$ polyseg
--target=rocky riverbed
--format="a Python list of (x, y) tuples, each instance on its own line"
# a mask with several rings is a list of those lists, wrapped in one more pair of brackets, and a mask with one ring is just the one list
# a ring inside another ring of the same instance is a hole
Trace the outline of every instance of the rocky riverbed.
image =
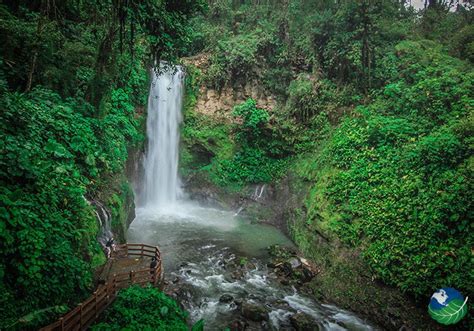
[(205, 319), (206, 330), (224, 330), (228, 327), (232, 330), (374, 330), (371, 325), (354, 314), (331, 305), (315, 301), (309, 281), (320, 272), (318, 268), (299, 256), (293, 243), (278, 229), (268, 225), (256, 223), (233, 212), (202, 206), (193, 202), (184, 202), (179, 205), (162, 210), (146, 209), (137, 209), (137, 217), (130, 226), (127, 236), (129, 242), (141, 242), (160, 246), (163, 256), (166, 284), (164, 290), (170, 295), (178, 300), (185, 310), (189, 312), (189, 324)]
[(250, 259), (234, 254), (228, 246), (220, 249), (213, 245), (206, 245), (198, 249), (207, 254), (207, 259), (199, 263), (182, 263), (165, 283), (165, 292), (179, 301), (183, 308), (190, 312), (190, 321), (193, 323), (203, 318), (209, 330), (229, 328), (231, 330), (374, 330), (371, 326), (351, 313), (330, 305), (318, 303), (310, 299), (312, 290), (306, 285), (317, 273), (318, 269), (303, 258), (298, 257), (294, 249), (276, 245), (268, 248), (270, 256), (266, 259)]

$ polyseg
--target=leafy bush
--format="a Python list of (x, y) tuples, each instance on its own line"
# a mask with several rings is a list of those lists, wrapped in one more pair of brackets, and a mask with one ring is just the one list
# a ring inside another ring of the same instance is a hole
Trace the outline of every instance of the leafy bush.
[(258, 139), (265, 125), (268, 123), (269, 117), (268, 113), (265, 110), (257, 108), (255, 100), (249, 99), (242, 104), (235, 106), (232, 115), (235, 117), (239, 117), (242, 121), (242, 129), (240, 129), (238, 133), (238, 137), (239, 141), (246, 144), (250, 143), (254, 139)]
[(245, 148), (241, 151), (236, 153), (231, 159), (215, 160), (212, 165), (214, 168), (210, 178), (217, 184), (221, 186), (231, 186), (236, 185), (239, 187), (245, 184), (269, 182), (282, 176), (286, 168), (287, 162), (283, 160), (274, 159), (266, 156), (262, 150), (254, 148)]
[(250, 99), (235, 107), (232, 114), (242, 122), (235, 125), (234, 130), (235, 133), (236, 151), (230, 158), (222, 159), (214, 159), (209, 168), (215, 172), (211, 174), (211, 179), (219, 185), (224, 186), (235, 185), (240, 186), (246, 184), (268, 182), (281, 176), (284, 172), (285, 166), (287, 162), (284, 158), (279, 159), (271, 155), (272, 139), (266, 139), (272, 133), (268, 127), (269, 115), (264, 109), (257, 108), (255, 100)]
[(167, 296), (162, 292), (155, 288), (151, 287), (144, 288), (137, 286), (132, 286), (119, 292), (115, 301), (110, 308), (105, 311), (103, 321), (92, 326), (91, 329), (95, 331), (116, 330), (126, 329), (127, 330), (165, 330), (176, 331), (181, 330), (185, 331), (189, 329), (186, 324), (186, 318), (187, 314), (178, 306), (177, 302)]
[(194, 173), (203, 173), (213, 182), (220, 186), (233, 189), (237, 189), (245, 184), (267, 182), (282, 176), (287, 163), (286, 156), (274, 131), (269, 128), (270, 117), (267, 111), (257, 107), (255, 100), (250, 99), (235, 107), (232, 113), (238, 124), (231, 124), (218, 121), (213, 117), (193, 112), (193, 108), (195, 104), (197, 91), (195, 87), (198, 82), (195, 76), (200, 74), (190, 69), (187, 78), (185, 109), (185, 124), (183, 128), (183, 146), (181, 152), (181, 168), (185, 176)]
[(351, 97), (349, 93), (355, 93), (344, 89), (340, 89), (333, 83), (326, 79), (319, 79), (306, 74), (300, 74), (297, 78), (291, 82), (288, 88), (288, 98), (286, 102), (286, 111), (299, 122), (309, 122), (315, 116), (322, 112), (331, 113), (340, 108), (350, 105), (353, 100), (357, 98), (357, 95)]

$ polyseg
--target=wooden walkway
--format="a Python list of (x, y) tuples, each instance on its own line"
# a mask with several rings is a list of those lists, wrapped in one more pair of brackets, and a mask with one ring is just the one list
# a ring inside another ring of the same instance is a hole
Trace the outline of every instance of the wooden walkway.
[[(155, 286), (161, 283), (163, 272), (161, 254), (158, 247), (144, 244), (124, 244), (116, 246), (116, 250), (105, 266), (99, 281), (102, 282), (92, 296), (52, 324), (51, 324), (39, 330), (41, 331), (86, 330), (114, 300), (118, 291), (131, 285), (136, 284), (142, 285), (151, 284)], [(153, 256), (157, 259), (158, 264), (155, 269), (150, 269), (150, 260)]]

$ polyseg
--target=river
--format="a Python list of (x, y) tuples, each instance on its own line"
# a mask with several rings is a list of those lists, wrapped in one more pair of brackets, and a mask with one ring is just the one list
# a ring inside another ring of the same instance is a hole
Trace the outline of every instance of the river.
[[(268, 313), (268, 320), (249, 325), (254, 329), (291, 330), (290, 316), (300, 311), (314, 319), (314, 330), (374, 330), (371, 326), (353, 314), (331, 305), (321, 304), (304, 295), (297, 293), (293, 287), (282, 285), (273, 271), (266, 266), (269, 259), (267, 247), (276, 244), (291, 246), (294, 244), (277, 229), (271, 226), (256, 224), (231, 212), (202, 207), (191, 202), (184, 202), (166, 210), (152, 209), (138, 209), (136, 218), (128, 230), (128, 242), (142, 242), (153, 245), (158, 245), (163, 253), (165, 277), (170, 283), (176, 282), (180, 287), (182, 304), (190, 314), (190, 323), (205, 319), (206, 330), (223, 330), (234, 321), (242, 320), (241, 307), (242, 302), (247, 302), (264, 307)], [(232, 296), (232, 300), (225, 303), (218, 301), (224, 294)], [(241, 274), (235, 277), (235, 270), (242, 270)], [(239, 267), (245, 262), (245, 268)]]

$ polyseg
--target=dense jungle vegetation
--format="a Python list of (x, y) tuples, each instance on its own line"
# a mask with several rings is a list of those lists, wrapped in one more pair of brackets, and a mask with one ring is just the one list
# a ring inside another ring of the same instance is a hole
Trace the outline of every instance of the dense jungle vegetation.
[[(294, 240), (308, 257), (315, 248), (315, 233), (321, 233), (359, 252), (375, 277), (423, 302), (439, 287), (452, 286), (467, 294), (474, 293), (473, 254), (473, 130), (474, 34), (473, 11), (461, 6), (449, 8), (453, 1), (429, 0), (425, 9), (417, 12), (403, 0), (370, 1), (240, 0), (162, 0), (56, 1), (52, 0), (2, 1), (0, 5), (0, 149), (0, 329), (34, 328), (57, 316), (90, 294), (94, 268), (103, 263), (105, 258), (96, 239), (98, 228), (94, 207), (88, 203), (115, 182), (122, 188), (112, 196), (112, 215), (120, 213), (121, 192), (129, 189), (123, 175), (129, 148), (142, 146), (144, 139), (143, 121), (148, 89), (148, 68), (159, 60), (178, 62), (180, 58), (205, 54), (209, 59), (205, 71), (188, 65), (182, 160), (184, 175), (201, 176), (212, 184), (234, 193), (251, 184), (276, 183), (289, 175), (307, 188), (305, 199), (287, 220)], [(103, 322), (93, 329), (134, 328), (145, 317), (152, 320), (149, 329), (164, 327), (161, 323), (185, 330), (185, 313), (160, 292), (131, 288), (121, 294)], [(264, 109), (252, 98), (233, 108), (231, 121), (218, 121), (210, 115), (192, 113), (202, 84), (217, 91), (240, 88), (250, 82), (276, 97), (276, 108)]]
[[(194, 68), (188, 80), (188, 94), (185, 126), (183, 132), (185, 144), (200, 153), (183, 152), (182, 161), (187, 164), (186, 171), (194, 175), (199, 174), (211, 182), (232, 191), (253, 183), (276, 182), (289, 173), (309, 187), (303, 206), (288, 221), (293, 238), (308, 255), (317, 248), (313, 241), (318, 232), (360, 251), (375, 277), (424, 302), (436, 288), (448, 285), (472, 294), (474, 287), (472, 248), (474, 243), (472, 198), (473, 192), (473, 91), (474, 31), (472, 11), (461, 6), (449, 8), (448, 1), (430, 1), (424, 10), (416, 11), (403, 1), (212, 1), (208, 13), (193, 20), (195, 47), (210, 58), (204, 70)], [(234, 108), (234, 121), (217, 123), (209, 115), (192, 113), (200, 84), (219, 91), (228, 88), (241, 89), (249, 82), (254, 82), (277, 98), (276, 109), (263, 109), (251, 99)]]
[[(1, 119), (0, 204), (0, 329), (33, 327), (45, 321), (45, 315), (65, 312), (67, 304), (73, 304), (90, 295), (93, 268), (104, 262), (105, 258), (97, 242), (98, 225), (93, 207), (88, 202), (123, 173), (128, 147), (140, 144), (144, 138), (142, 127), (143, 113), (140, 109), (145, 105), (148, 91), (148, 69), (156, 59), (175, 61), (186, 50), (190, 33), (187, 18), (204, 7), (200, 1), (63, 1), (40, 0), (36, 1), (3, 1), (0, 5), (0, 112)], [(119, 192), (112, 199), (120, 204)]]

